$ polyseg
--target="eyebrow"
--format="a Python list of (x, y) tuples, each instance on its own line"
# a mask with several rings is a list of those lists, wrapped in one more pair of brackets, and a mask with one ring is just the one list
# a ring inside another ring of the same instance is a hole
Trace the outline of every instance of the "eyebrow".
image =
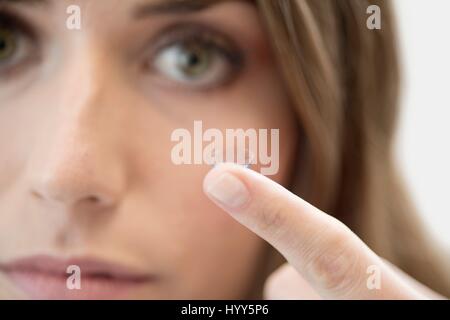
[(133, 15), (136, 18), (143, 18), (150, 15), (165, 14), (186, 14), (201, 11), (224, 2), (250, 2), (250, 0), (164, 0), (160, 0), (153, 3), (144, 3), (140, 5), (134, 10)]
[[(163, 14), (183, 14), (201, 11), (215, 5), (225, 2), (230, 2), (234, 1), (243, 2), (251, 2), (255, 0), (159, 0), (154, 3), (150, 2), (140, 4), (133, 12), (133, 16), (136, 18), (143, 18), (150, 15)], [(48, 5), (52, 0), (0, 0), (0, 7), (4, 4), (16, 4), (39, 5)]]

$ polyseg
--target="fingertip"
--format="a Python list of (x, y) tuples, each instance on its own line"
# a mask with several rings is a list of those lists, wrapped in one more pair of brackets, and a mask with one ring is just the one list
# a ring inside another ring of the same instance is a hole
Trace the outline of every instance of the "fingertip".
[(239, 170), (239, 165), (231, 163), (222, 163), (214, 166), (205, 177), (203, 183), (203, 189), (206, 195), (217, 204), (229, 210), (234, 210), (244, 206), (250, 199), (250, 193), (245, 183), (240, 175), (236, 174), (236, 170)]

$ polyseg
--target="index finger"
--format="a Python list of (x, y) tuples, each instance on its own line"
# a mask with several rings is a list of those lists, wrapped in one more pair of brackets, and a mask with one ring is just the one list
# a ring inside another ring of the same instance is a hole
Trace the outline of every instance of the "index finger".
[[(268, 178), (253, 171), (231, 163), (217, 165), (204, 179), (204, 190), (210, 199), (227, 212), (235, 219), (274, 246), (318, 292), (323, 298), (342, 299), (402, 299), (425, 298), (403, 281), (373, 252), (352, 232), (341, 222), (321, 211)], [(381, 289), (371, 290), (367, 285), (367, 271), (370, 266), (378, 267), (384, 284)]]

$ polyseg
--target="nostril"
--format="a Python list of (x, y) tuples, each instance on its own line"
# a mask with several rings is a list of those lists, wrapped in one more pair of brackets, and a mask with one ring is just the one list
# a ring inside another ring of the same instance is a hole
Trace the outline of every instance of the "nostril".
[(42, 195), (35, 191), (32, 191), (31, 193), (33, 197), (40, 199), (43, 199), (44, 197)]
[(106, 177), (106, 172), (102, 177), (98, 174), (94, 175), (90, 174), (91, 170), (75, 167), (69, 170), (64, 167), (60, 169), (47, 172), (42, 176), (38, 176), (29, 190), (29, 194), (35, 199), (44, 203), (60, 205), (68, 207), (72, 207), (80, 205), (98, 208), (102, 208), (114, 206), (119, 200), (121, 192), (121, 185), (118, 183), (111, 183)]
[(86, 199), (86, 201), (90, 203), (95, 204), (99, 203), (101, 201), (98, 197), (94, 196), (88, 196)]
[(80, 204), (99, 207), (100, 206), (111, 206), (114, 202), (112, 198), (108, 197), (107, 195), (85, 194), (84, 195), (80, 192), (72, 192), (68, 193), (62, 192), (49, 192), (45, 193), (34, 190), (30, 190), (31, 196), (39, 201), (61, 203), (70, 206)]
[(81, 198), (77, 201), (79, 204), (83, 204), (83, 203), (88, 206), (97, 207), (110, 207), (114, 205), (114, 199), (109, 197), (106, 195), (98, 195), (93, 194), (89, 195), (84, 196), (86, 197)]

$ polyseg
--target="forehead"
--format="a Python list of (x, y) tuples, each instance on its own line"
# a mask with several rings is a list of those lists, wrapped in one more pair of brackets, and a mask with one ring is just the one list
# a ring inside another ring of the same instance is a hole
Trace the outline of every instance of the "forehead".
[(86, 5), (90, 5), (98, 3), (103, 5), (118, 6), (119, 4), (138, 7), (143, 6), (152, 8), (155, 10), (180, 10), (178, 11), (201, 9), (216, 4), (227, 1), (249, 1), (247, 0), (131, 0), (127, 1), (107, 0), (0, 0), (0, 5), (37, 6), (51, 6), (57, 4), (75, 5), (79, 4)]
[(253, 3), (255, 0), (129, 0), (125, 1), (121, 0), (0, 0), (0, 9), (3, 7), (25, 8), (30, 10), (41, 9), (47, 14), (54, 10), (65, 14), (69, 7), (78, 6), (83, 10), (89, 9), (89, 12), (94, 12), (111, 14), (113, 11), (120, 12), (122, 16), (128, 16), (134, 18), (143, 18), (154, 15), (163, 15), (172, 14), (177, 15), (193, 13), (203, 11), (208, 8), (216, 6), (220, 4), (237, 2), (244, 3)]

